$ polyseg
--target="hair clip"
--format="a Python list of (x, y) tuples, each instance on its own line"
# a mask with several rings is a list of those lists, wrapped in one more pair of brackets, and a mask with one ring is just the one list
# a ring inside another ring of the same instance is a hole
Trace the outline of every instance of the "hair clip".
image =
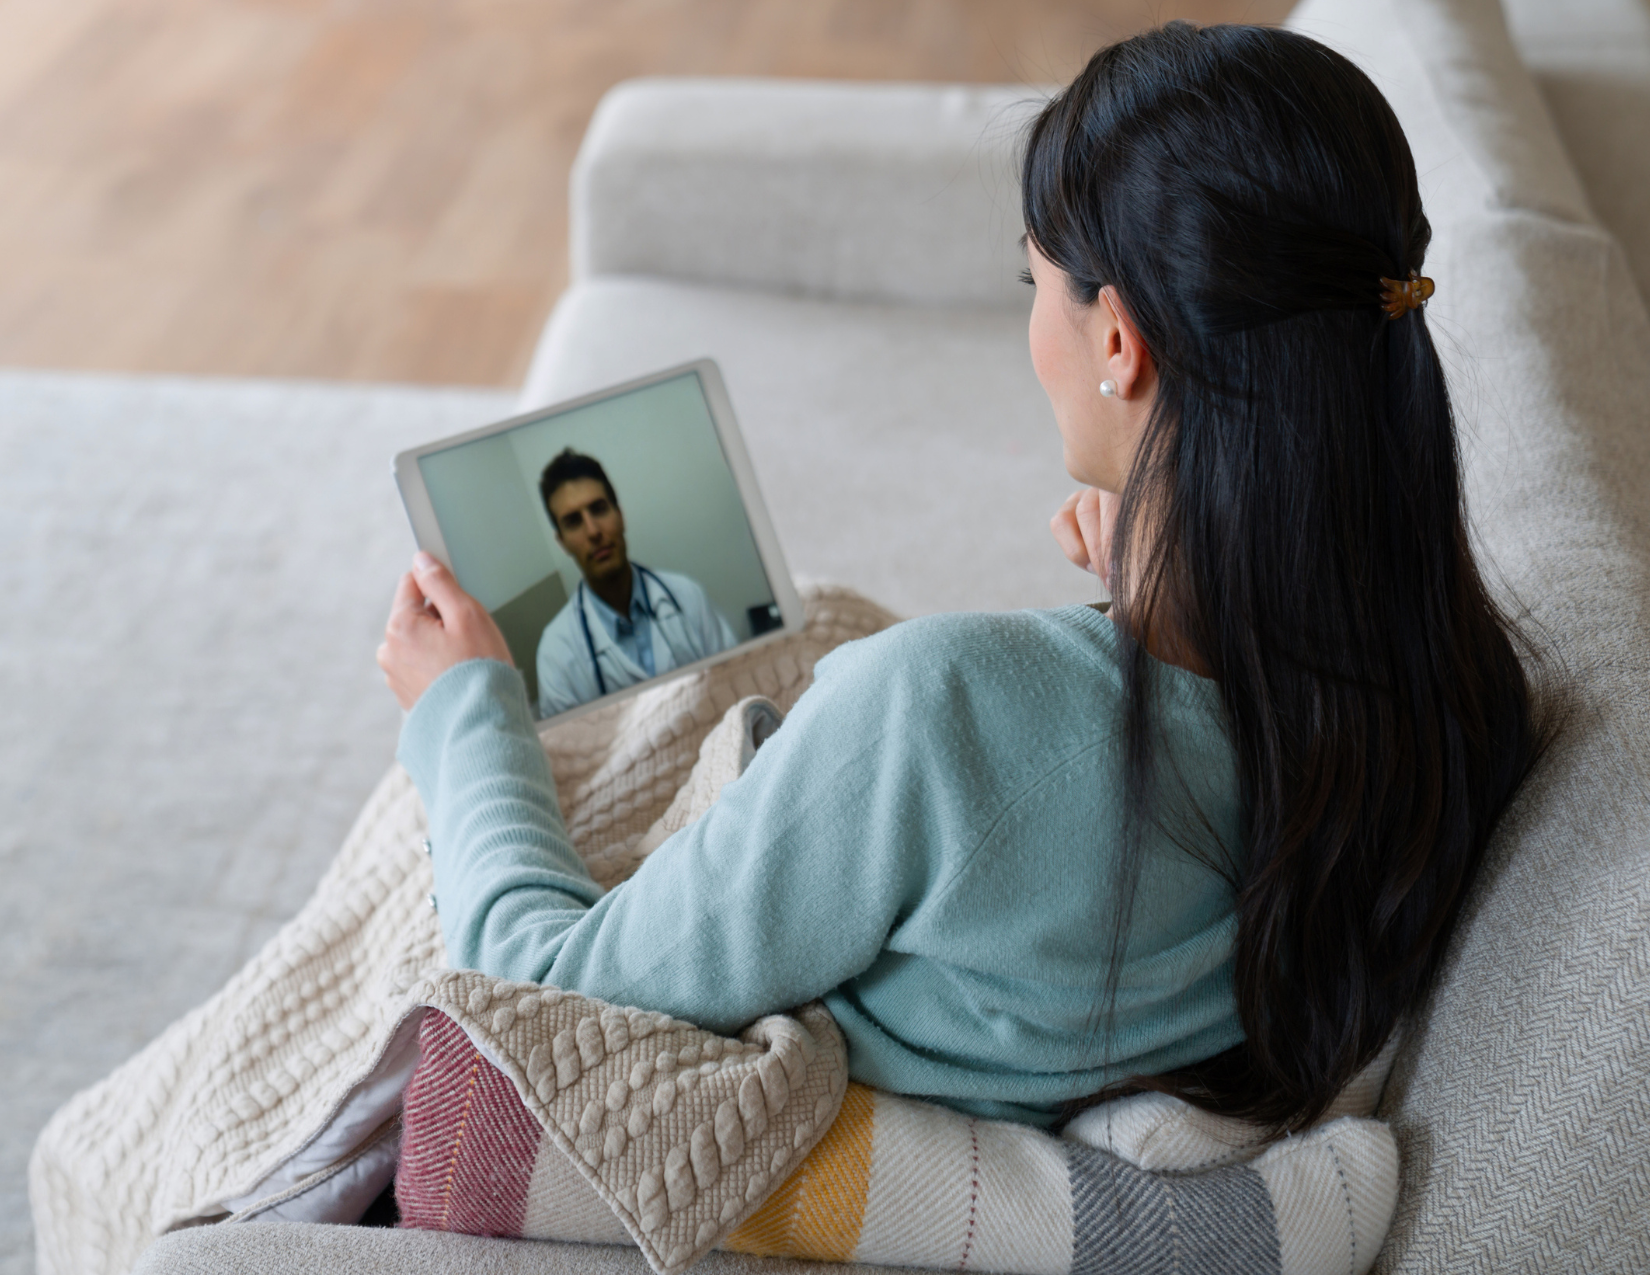
[(1379, 280), (1383, 286), (1381, 299), (1382, 307), (1390, 319), (1399, 319), (1410, 311), (1421, 307), (1435, 292), (1434, 282), (1430, 277), (1421, 276), (1417, 270), (1411, 270), (1408, 280), (1397, 280), (1383, 277)]

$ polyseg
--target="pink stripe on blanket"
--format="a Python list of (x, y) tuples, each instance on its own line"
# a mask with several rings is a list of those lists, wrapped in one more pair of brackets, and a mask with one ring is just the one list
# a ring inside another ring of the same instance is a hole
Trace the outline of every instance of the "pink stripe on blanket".
[(488, 1062), (454, 1021), (431, 1009), (420, 1027), (421, 1061), (404, 1097), (402, 1155), (394, 1189), (403, 1227), (449, 1231), (486, 1236), (520, 1236), (527, 1192), (544, 1130), (522, 1102), (511, 1081)]

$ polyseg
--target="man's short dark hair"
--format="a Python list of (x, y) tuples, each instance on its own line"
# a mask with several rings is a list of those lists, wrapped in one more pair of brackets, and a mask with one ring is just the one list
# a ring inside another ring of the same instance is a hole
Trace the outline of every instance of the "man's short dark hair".
[(542, 472), (539, 488), (544, 507), (558, 536), (560, 531), (550, 507), (550, 500), (555, 491), (567, 483), (583, 479), (592, 479), (601, 483), (611, 503), (617, 508), (619, 504), (613, 487), (600, 463), (592, 457), (578, 453), (569, 447), (553, 457)]

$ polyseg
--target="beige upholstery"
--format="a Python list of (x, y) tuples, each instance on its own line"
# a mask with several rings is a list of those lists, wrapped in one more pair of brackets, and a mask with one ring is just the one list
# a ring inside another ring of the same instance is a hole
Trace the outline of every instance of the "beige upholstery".
[(1428, 176), (1437, 241), (1427, 267), (1440, 286), (1429, 319), (1445, 340), (1470, 460), (1470, 510), (1486, 556), (1504, 577), (1507, 597), (1530, 607), (1530, 630), (1551, 653), (1551, 675), (1570, 698), (1571, 720), (1498, 836), (1463, 920), (1441, 988), (1402, 1054), (1381, 1111), (1398, 1129), (1406, 1174), (1381, 1271), (1632, 1270), (1650, 1268), (1650, 1230), (1644, 1222), (1650, 1163), (1642, 1141), (1650, 1122), (1650, 819), (1650, 539), (1644, 495), (1650, 476), (1650, 327), (1620, 247), (1594, 222), (1491, 0), (1308, 2), (1294, 20), (1375, 58)]
[[(490, 1239), (441, 1233), (275, 1222), (256, 1226), (216, 1227), (177, 1232), (162, 1239), (147, 1251), (132, 1275), (650, 1275), (650, 1269), (639, 1249)], [(889, 1268), (765, 1259), (715, 1252), (691, 1269), (698, 1275), (896, 1275)]]
[(1023, 299), (1020, 285), (1018, 185), (1014, 164), (1017, 133), (1042, 94), (1017, 87), (948, 87), (791, 82), (778, 94), (769, 81), (726, 79), (631, 81), (610, 92), (593, 117), (573, 175), (571, 250), (574, 277), (638, 275), (804, 294), (838, 300), (955, 305), (1017, 306)]

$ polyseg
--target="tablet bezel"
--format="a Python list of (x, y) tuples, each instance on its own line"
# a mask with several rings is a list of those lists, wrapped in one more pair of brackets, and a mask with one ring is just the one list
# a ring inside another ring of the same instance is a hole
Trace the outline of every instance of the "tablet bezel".
[(779, 626), (718, 653), (607, 694), (550, 717), (536, 718), (537, 705), (530, 705), (540, 730), (619, 702), (652, 687), (713, 666), (800, 631), (805, 623), (803, 607), (769, 518), (717, 363), (706, 357), (407, 450), (393, 457), (392, 471), (417, 544), (452, 569), (450, 557), (418, 463), (422, 457), (499, 434), (691, 373), (697, 376), (724, 458), (729, 466), (761, 561), (782, 618)]

